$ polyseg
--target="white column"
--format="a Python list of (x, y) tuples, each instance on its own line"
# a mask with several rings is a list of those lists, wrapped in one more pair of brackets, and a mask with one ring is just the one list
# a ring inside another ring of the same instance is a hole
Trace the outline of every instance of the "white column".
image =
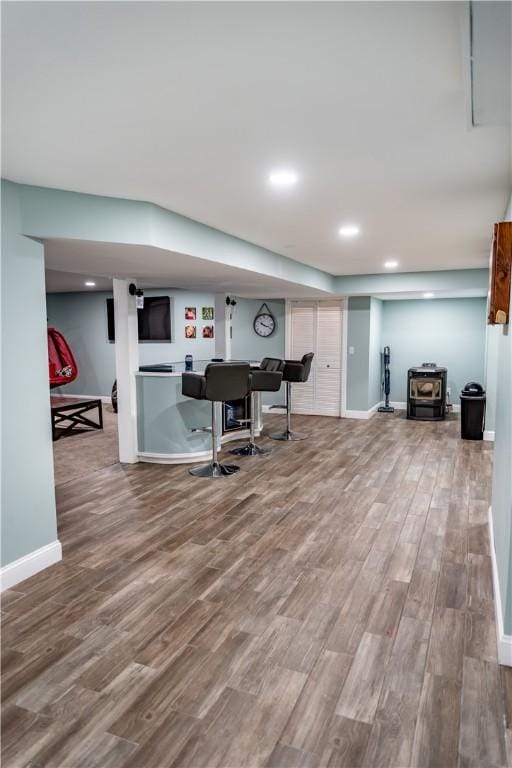
[(231, 316), (232, 308), (226, 304), (226, 294), (215, 294), (214, 307), (215, 305), (215, 357), (222, 358), (225, 360), (231, 360)]
[(135, 297), (129, 294), (129, 285), (134, 280), (120, 279), (113, 279), (115, 330), (115, 355), (118, 401), (118, 431), (119, 453), (120, 463), (134, 463), (138, 462), (137, 441), (137, 424), (136, 383), (135, 374), (138, 370), (138, 323)]

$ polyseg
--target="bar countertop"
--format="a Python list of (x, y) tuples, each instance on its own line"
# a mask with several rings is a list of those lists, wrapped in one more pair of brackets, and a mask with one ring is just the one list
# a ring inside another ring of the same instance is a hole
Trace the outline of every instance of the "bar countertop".
[(220, 362), (248, 362), (252, 366), (258, 366), (260, 362), (249, 360), (250, 361), (232, 360), (226, 361), (207, 359), (192, 360), (191, 366), (187, 367), (186, 361), (178, 361), (156, 364), (139, 366), (139, 371), (135, 374), (138, 376), (180, 376), (185, 372), (204, 373), (205, 368), (209, 363)]

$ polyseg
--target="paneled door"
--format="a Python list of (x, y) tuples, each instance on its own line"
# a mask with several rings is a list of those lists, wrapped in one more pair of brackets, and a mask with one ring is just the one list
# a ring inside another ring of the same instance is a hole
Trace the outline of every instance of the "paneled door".
[(303, 384), (293, 384), (292, 389), (292, 413), (309, 414), (340, 417), (341, 413), (343, 312), (343, 300), (329, 301), (299, 301), (290, 303), (289, 341), (290, 359), (300, 359), (304, 353), (313, 351), (315, 355), (309, 380)]

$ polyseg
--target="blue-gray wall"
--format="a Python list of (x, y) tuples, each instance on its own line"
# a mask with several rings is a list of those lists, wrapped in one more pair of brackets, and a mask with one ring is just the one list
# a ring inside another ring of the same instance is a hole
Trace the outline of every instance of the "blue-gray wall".
[[(107, 330), (106, 297), (113, 295), (105, 292), (87, 293), (71, 293), (47, 294), (47, 311), (48, 323), (62, 332), (73, 350), (79, 369), (79, 378), (61, 389), (62, 393), (106, 396), (110, 394), (115, 375), (115, 345), (108, 341)], [(214, 356), (214, 339), (202, 339), (201, 330), (204, 325), (215, 325), (215, 321), (202, 321), (201, 308), (215, 304), (213, 294), (189, 292), (176, 289), (157, 289), (144, 291), (147, 296), (168, 295), (171, 299), (172, 343), (139, 343), (139, 360), (141, 365), (182, 360), (186, 354), (192, 354), (195, 359), (209, 359)], [(184, 338), (184, 326), (189, 323), (196, 325), (198, 338), (191, 340)], [(184, 309), (189, 306), (196, 307), (197, 317), (195, 323), (184, 319)]]
[(486, 430), (491, 432), (495, 430), (496, 414), (497, 381), (498, 367), (498, 359), (502, 329), (500, 325), (487, 325), (486, 330), (485, 380), (485, 385), (487, 398), (486, 411)]
[[(3, 464), (2, 472), (3, 540), (2, 563), (7, 563), (56, 539), (56, 527), (47, 379), (46, 320), (42, 246), (24, 237), (81, 239), (102, 242), (143, 244), (251, 270), (310, 288), (342, 295), (352, 293), (367, 294), (401, 290), (447, 290), (453, 287), (473, 289), (487, 285), (487, 270), (470, 270), (402, 275), (334, 277), (147, 203), (79, 194), (6, 182), (2, 189), (2, 277), (3, 393), (4, 408), (2, 430)], [(369, 388), (371, 302), (368, 298), (367, 315), (361, 309), (348, 324), (348, 336), (366, 346), (362, 363), (357, 358), (348, 365), (349, 388), (356, 399), (347, 407), (367, 409)], [(361, 406), (357, 406), (358, 366), (367, 378)], [(25, 305), (20, 312), (20, 284), (24, 288)], [(368, 329), (366, 336), (358, 326), (357, 316)], [(505, 487), (505, 494), (510, 514), (510, 493)], [(22, 377), (19, 372), (27, 370), (28, 359), (30, 376)], [(25, 482), (27, 467), (30, 472), (30, 483)], [(501, 489), (502, 474), (495, 479)], [(510, 568), (508, 558), (503, 568)]]
[(323, 271), (268, 250), (174, 212), (146, 202), (70, 192), (63, 190), (17, 184), (23, 208), (23, 231), (27, 235), (43, 239), (80, 239), (94, 241), (146, 245), (176, 254), (184, 254), (205, 260), (287, 281), (309, 289), (332, 292), (335, 277)]
[(383, 301), (372, 297), (370, 308), (370, 329), (369, 352), (369, 371), (368, 394), (368, 408), (371, 408), (383, 399), (382, 386), (382, 334), (383, 312)]
[(502, 328), (499, 346), (497, 373), (497, 389), (495, 435), (494, 467), (492, 501), (492, 508), (496, 555), (500, 586), (505, 633), (512, 635), (512, 478), (512, 413), (511, 409), (512, 389), (512, 336), (509, 325)]
[(2, 465), (1, 565), (3, 566), (57, 540), (48, 378), (48, 367), (45, 316), (44, 257), (42, 245), (21, 235), (22, 227), (18, 186), (2, 181), (2, 248), (1, 281), (2, 363)]
[[(236, 359), (250, 358), (254, 360), (260, 360), (264, 357), (276, 357), (284, 359), (285, 355), (285, 303), (284, 299), (263, 300), (259, 299), (237, 299), (237, 304), (233, 311), (232, 336), (232, 357)], [(263, 301), (267, 304), (276, 320), (276, 329), (272, 336), (264, 339), (254, 332), (253, 323), (255, 317), (262, 305)], [(284, 385), (281, 392), (273, 393), (263, 393), (262, 399), (263, 405), (278, 404), (284, 404)]]
[[(512, 333), (509, 325), (496, 329), (496, 344), (497, 348), (496, 361), (496, 406), (494, 462), (492, 500), (492, 510), (497, 568), (500, 587), (505, 634), (512, 635), (512, 409), (511, 405), (512, 395)], [(512, 222), (512, 197), (505, 218)]]
[(349, 297), (348, 301), (347, 338), (348, 356), (347, 354), (346, 401), (348, 410), (368, 411), (369, 371), (371, 308), (371, 297)]
[[(47, 294), (47, 311), (48, 323), (62, 332), (73, 350), (79, 369), (79, 377), (73, 382), (60, 389), (64, 393), (109, 396), (115, 376), (114, 344), (107, 339), (106, 299), (111, 293), (101, 292), (90, 293), (79, 292)], [(146, 296), (169, 295), (171, 303), (172, 343), (139, 343), (139, 359), (140, 365), (183, 360), (186, 354), (192, 354), (196, 360), (213, 358), (215, 352), (214, 339), (203, 339), (201, 333), (203, 326), (216, 323), (201, 319), (201, 307), (214, 306), (214, 294), (163, 288), (145, 291)], [(277, 320), (276, 332), (269, 339), (262, 339), (253, 331), (253, 320), (263, 300), (239, 299), (233, 311), (232, 357), (237, 358), (250, 358), (258, 360), (265, 356), (284, 357), (285, 309), (284, 300), (268, 300), (267, 303)], [(198, 338), (185, 340), (184, 327), (193, 321), (185, 321), (184, 310), (189, 306), (196, 307), (197, 314), (196, 325)], [(278, 395), (265, 395), (264, 402), (281, 402)]]
[[(365, 297), (352, 297), (348, 298), (347, 359), (347, 410), (367, 411), (380, 402), (382, 398), (381, 391), (381, 358), (383, 301), (367, 296)], [(349, 353), (352, 347), (353, 353)]]
[(407, 398), (407, 370), (424, 362), (434, 362), (448, 368), (448, 385), (451, 389), (452, 403), (459, 404), (459, 392), (467, 381), (473, 380), (483, 383), (484, 379), (486, 316), (486, 298), (458, 298), (452, 299), (387, 300), (383, 302), (383, 315), (381, 343), (391, 347), (391, 401), (405, 402)]

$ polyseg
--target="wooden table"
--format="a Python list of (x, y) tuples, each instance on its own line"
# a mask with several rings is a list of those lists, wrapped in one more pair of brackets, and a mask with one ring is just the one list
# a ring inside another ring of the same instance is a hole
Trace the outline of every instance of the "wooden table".
[[(56, 396), (50, 395), (52, 423), (52, 437), (54, 441), (65, 435), (75, 432), (80, 432), (89, 431), (93, 429), (103, 429), (102, 403), (101, 399), (85, 398), (83, 400), (67, 396), (57, 395)], [(97, 408), (97, 422), (84, 415)], [(59, 426), (66, 422), (69, 422), (64, 426)]]

